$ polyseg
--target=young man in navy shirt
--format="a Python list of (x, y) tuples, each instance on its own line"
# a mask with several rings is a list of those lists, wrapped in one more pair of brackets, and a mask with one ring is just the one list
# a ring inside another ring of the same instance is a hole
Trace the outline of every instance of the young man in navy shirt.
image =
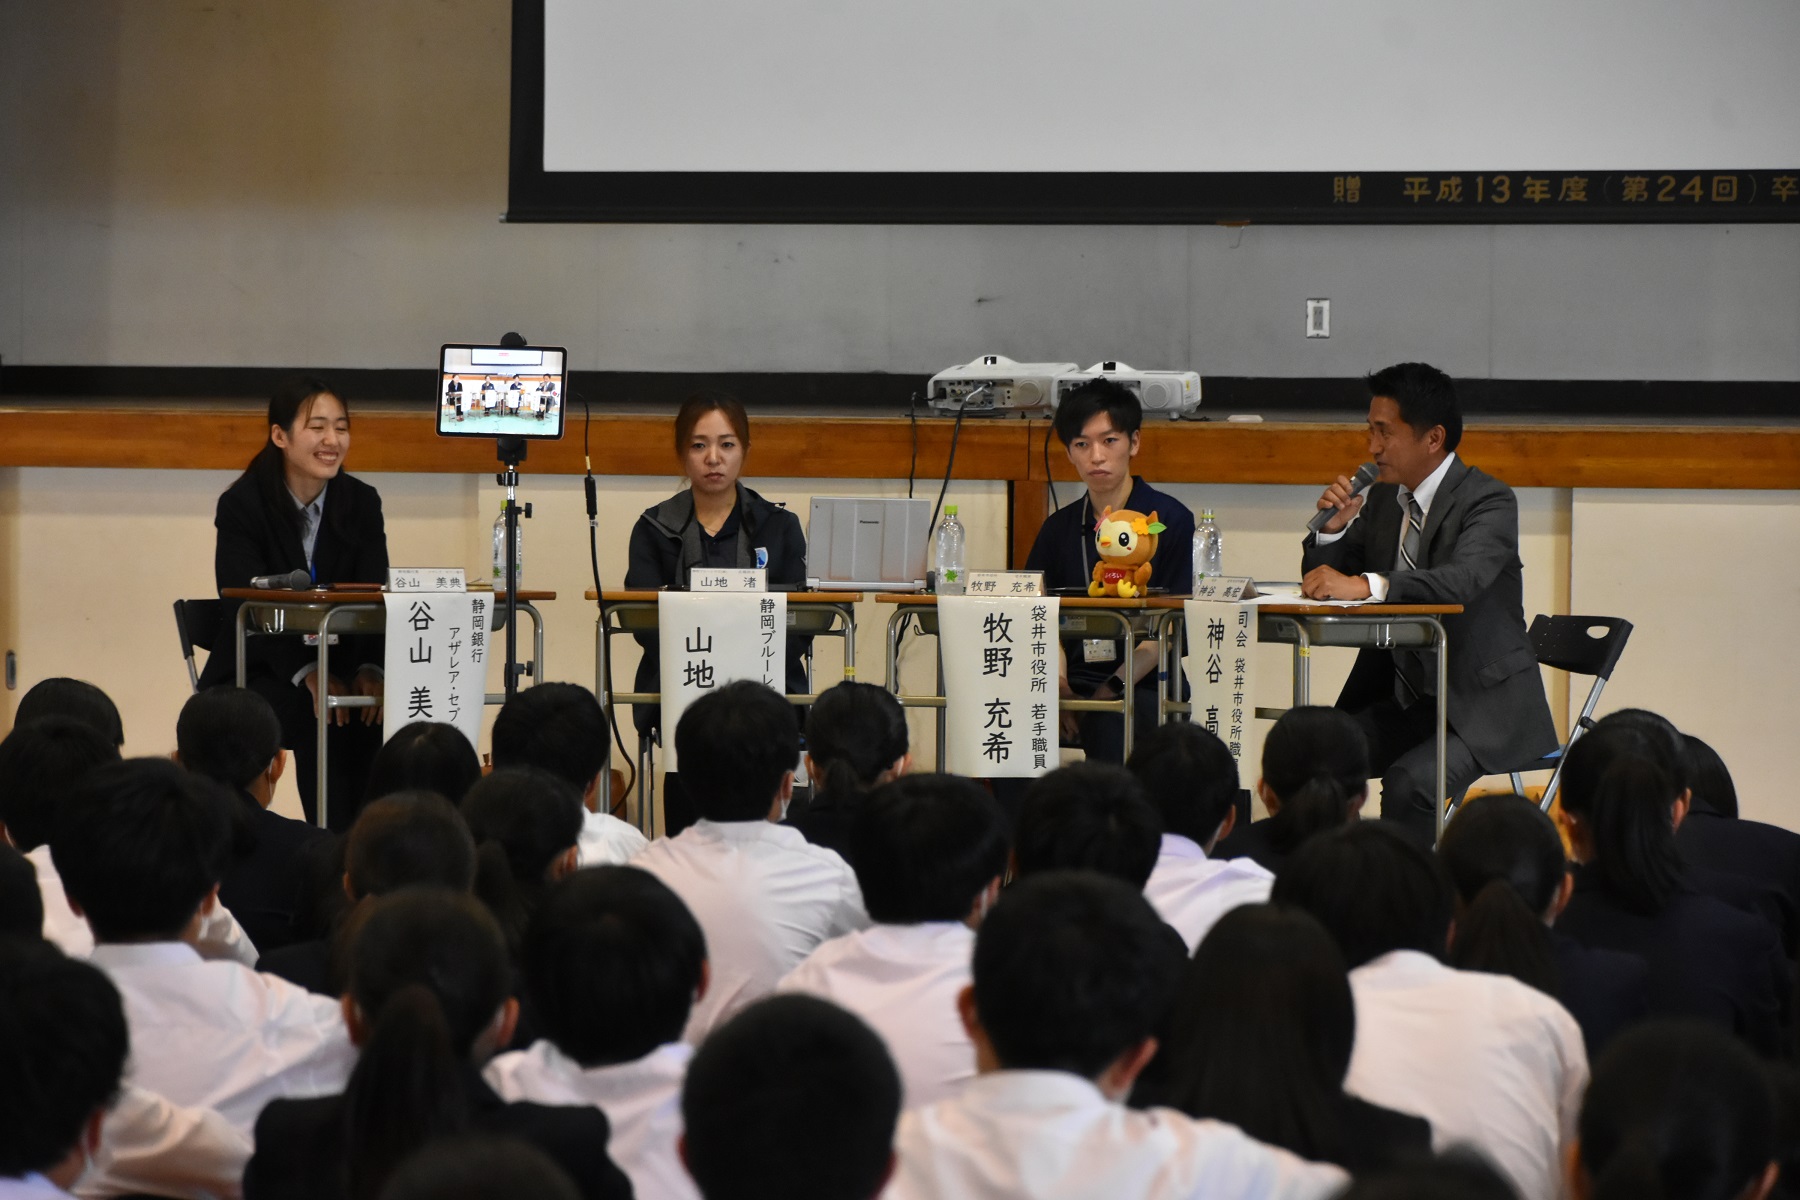
[[(1106, 507), (1156, 515), (1165, 527), (1152, 563), (1151, 588), (1179, 596), (1191, 593), (1193, 514), (1182, 503), (1130, 473), (1131, 461), (1139, 452), (1142, 409), (1136, 395), (1113, 380), (1092, 379), (1063, 397), (1056, 411), (1053, 425), (1085, 487), (1085, 494), (1046, 517), (1026, 562), (1026, 569), (1043, 572), (1046, 589), (1086, 589), (1098, 557), (1094, 526)], [(1063, 661), (1059, 682), (1061, 698), (1117, 700), (1127, 685), (1135, 687), (1134, 730), (1137, 737), (1147, 736), (1157, 723), (1156, 648), (1154, 642), (1139, 644), (1128, 662), (1118, 640), (1073, 638), (1062, 641)], [(1113, 713), (1067, 713), (1061, 721), (1063, 739), (1081, 744), (1090, 759), (1123, 762), (1123, 720)]]

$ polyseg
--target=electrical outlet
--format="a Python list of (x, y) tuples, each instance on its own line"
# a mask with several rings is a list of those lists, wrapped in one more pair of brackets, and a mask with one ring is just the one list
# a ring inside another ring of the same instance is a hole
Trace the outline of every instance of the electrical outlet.
[(1305, 338), (1330, 338), (1330, 314), (1331, 300), (1323, 298), (1310, 298), (1305, 301), (1306, 313)]

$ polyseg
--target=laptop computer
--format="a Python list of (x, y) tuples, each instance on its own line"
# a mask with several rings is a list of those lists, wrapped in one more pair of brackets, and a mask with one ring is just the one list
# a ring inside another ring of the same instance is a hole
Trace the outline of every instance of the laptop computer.
[(933, 503), (925, 499), (846, 497), (815, 497), (811, 500), (807, 536), (807, 585), (813, 590), (878, 591), (902, 592), (926, 590), (926, 550)]

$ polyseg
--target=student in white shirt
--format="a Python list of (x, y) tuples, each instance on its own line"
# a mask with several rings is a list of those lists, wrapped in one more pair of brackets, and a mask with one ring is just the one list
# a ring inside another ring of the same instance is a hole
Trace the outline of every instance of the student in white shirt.
[(706, 1200), (766, 1200), (776, 1197), (812, 1200), (875, 1200), (894, 1167), (894, 1128), (900, 1108), (900, 1080), (880, 1038), (859, 1019), (826, 1001), (806, 995), (783, 995), (760, 1000), (726, 1022), (695, 1054), (684, 1085), (682, 1158)]
[(1089, 869), (1114, 877), (1141, 891), (1152, 874), (1159, 851), (1163, 823), (1135, 777), (1120, 764), (1088, 761), (1056, 769), (1034, 781), (1025, 792), (1017, 819), (1013, 851), (1014, 878), (1052, 870)]
[(1371, 1102), (1428, 1117), (1438, 1149), (1464, 1142), (1476, 1147), (1507, 1175), (1524, 1200), (1551, 1200), (1560, 1195), (1559, 1165), (1570, 1141), (1589, 1071), (1579, 1026), (1559, 1002), (1510, 976), (1452, 969), (1442, 962), (1452, 924), (1453, 889), (1433, 859), (1383, 822), (1360, 822), (1339, 831), (1318, 835), (1299, 849), (1279, 873), (1271, 899), (1308, 910), (1332, 933), (1350, 966), (1358, 1026), (1346, 1089)]
[(1578, 1146), (1568, 1159), (1567, 1194), (1577, 1200), (1659, 1200), (1664, 1197), (1703, 1200), (1762, 1200), (1771, 1193), (1781, 1173), (1782, 1144), (1775, 1129), (1781, 1107), (1764, 1068), (1748, 1049), (1726, 1032), (1695, 1020), (1653, 1022), (1620, 1034), (1598, 1061), (1580, 1113)]
[(563, 778), (580, 795), (584, 808), (584, 822), (578, 845), (580, 866), (627, 863), (649, 843), (636, 828), (605, 811), (611, 796), (611, 781), (603, 776), (610, 729), (606, 713), (591, 691), (574, 683), (548, 682), (518, 691), (499, 711), (492, 730), (491, 754), (494, 767), (535, 766)]
[(131, 1080), (181, 1105), (215, 1108), (238, 1129), (248, 1131), (263, 1105), (275, 1097), (323, 1093), (341, 1087), (354, 1057), (335, 1003), (233, 962), (204, 961), (192, 946), (203, 918), (215, 905), (228, 849), (230, 796), (217, 786), (163, 759), (133, 759), (91, 771), (70, 795), (52, 841), (53, 856), (74, 907), (88, 922), (97, 943), (92, 958), (117, 984), (135, 1032)]
[(958, 998), (969, 983), (976, 926), (997, 897), (1008, 854), (1003, 815), (991, 793), (968, 778), (924, 773), (894, 780), (863, 798), (850, 831), (852, 855), (864, 901), (874, 926), (824, 942), (781, 982), (777, 990), (809, 993), (831, 1000), (867, 1021), (883, 1038), (902, 1075), (906, 1108), (952, 1098), (975, 1074), (975, 1051), (958, 1013)]
[(1176, 722), (1158, 727), (1151, 736), (1138, 741), (1127, 765), (1161, 815), (1163, 830), (1157, 859), (1144, 893), (1163, 918), (1181, 934), (1191, 954), (1220, 916), (1237, 906), (1266, 902), (1274, 875), (1251, 858), (1211, 858), (1215, 844), (1231, 833), (1236, 822), (1239, 782), (1236, 762), (1222, 740), (1197, 723)]
[(633, 862), (662, 879), (683, 899), (707, 935), (712, 975), (711, 985), (693, 1010), (686, 1039), (695, 1044), (732, 1013), (773, 990), (778, 982), (820, 943), (868, 925), (856, 879), (848, 865), (835, 852), (808, 844), (799, 831), (778, 825), (791, 799), (799, 748), (799, 729), (791, 704), (760, 682), (737, 681), (704, 695), (685, 710), (674, 734), (682, 772), (702, 818), (675, 837), (656, 840)]
[(498, 1056), (485, 1069), (485, 1079), (503, 1099), (548, 1104), (590, 1104), (604, 1111), (612, 1127), (610, 1155), (632, 1182), (638, 1200), (695, 1200), (699, 1194), (679, 1157), (681, 1087), (693, 1050), (680, 1039), (694, 1001), (707, 987), (707, 952), (704, 934), (682, 901), (659, 879), (633, 866), (583, 869), (552, 886), (534, 915), (525, 942), (524, 975), (536, 1019), (545, 1036), (528, 1049)]
[(1158, 1047), (1154, 1031), (1164, 1019), (1185, 961), (1181, 942), (1139, 893), (1118, 880), (1077, 871), (1047, 872), (1021, 880), (1003, 893), (977, 933), (972, 986), (961, 996), (962, 1017), (976, 1047), (979, 1075), (957, 1098), (905, 1113), (896, 1138), (898, 1166), (886, 1200), (1010, 1200), (1022, 1196), (1036, 1200), (1278, 1200), (1326, 1197), (1347, 1181), (1344, 1173), (1254, 1141), (1231, 1126), (1162, 1109), (1135, 1111), (1120, 1103)]
[(493, 771), (470, 788), (459, 809), (476, 843), (479, 862), (476, 891), (502, 925), (511, 952), (517, 962), (528, 924), (549, 886), (577, 870), (577, 840), (582, 827), (583, 808), (575, 792), (559, 778), (541, 769), (516, 767)]

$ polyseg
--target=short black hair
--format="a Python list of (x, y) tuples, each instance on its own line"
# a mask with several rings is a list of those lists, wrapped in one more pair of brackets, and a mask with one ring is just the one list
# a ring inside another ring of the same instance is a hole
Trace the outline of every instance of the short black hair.
[(0, 816), (14, 845), (27, 852), (51, 841), (65, 797), (81, 777), (100, 765), (120, 761), (117, 745), (91, 725), (72, 717), (52, 716), (16, 726), (0, 743)]
[(53, 860), (67, 893), (82, 910), (99, 942), (177, 939), (221, 879), (230, 860), (232, 796), (220, 784), (191, 773), (164, 758), (134, 758), (97, 767), (85, 775), (70, 794), (51, 842)]
[(759, 681), (734, 681), (693, 701), (682, 715), (674, 732), (681, 777), (703, 818), (723, 822), (765, 819), (771, 810), (785, 774), (794, 770), (799, 756), (799, 725), (792, 706), (785, 698)]
[(1454, 385), (1450, 377), (1442, 371), (1425, 363), (1406, 362), (1371, 373), (1364, 378), (1371, 397), (1383, 397), (1395, 401), (1403, 421), (1421, 436), (1439, 424), (1445, 428), (1445, 451), (1454, 451), (1461, 439), (1463, 424)]
[(866, 910), (876, 922), (897, 924), (964, 920), (982, 889), (1005, 872), (1008, 850), (1003, 814), (990, 792), (972, 780), (951, 774), (912, 774), (892, 781), (871, 792), (851, 821), (850, 847)]
[(814, 789), (829, 796), (848, 798), (873, 786), (878, 777), (908, 753), (909, 737), (905, 711), (893, 693), (878, 685), (846, 680), (827, 688), (810, 708), (805, 724), (806, 748), (815, 765)]
[(1695, 809), (1729, 818), (1739, 818), (1739, 801), (1735, 785), (1725, 762), (1712, 746), (1693, 734), (1683, 734), (1691, 770), (1692, 803)]
[(1153, 870), (1160, 848), (1161, 820), (1135, 777), (1121, 765), (1086, 761), (1053, 770), (1032, 783), (1024, 795), (1019, 814), (1014, 848), (1018, 876), (1050, 870), (1083, 868), (1100, 871), (1142, 889)]
[(681, 1100), (687, 1166), (705, 1200), (867, 1200), (879, 1191), (891, 1167), (893, 1138), (901, 1104), (901, 1080), (884, 1043), (861, 1019), (827, 1001), (807, 995), (783, 994), (758, 1001), (712, 1032), (697, 1050), (687, 1072)]
[(1271, 901), (1305, 909), (1334, 936), (1351, 970), (1396, 950), (1415, 950), (1442, 960), (1454, 910), (1454, 895), (1451, 885), (1434, 858), (1379, 821), (1366, 821), (1314, 837), (1286, 861), (1272, 888)]
[(267, 700), (252, 690), (222, 685), (196, 693), (183, 706), (176, 724), (177, 751), (184, 768), (228, 786), (242, 790), (266, 770), (281, 749), (281, 729), (278, 717)]
[(491, 753), (494, 767), (535, 766), (557, 774), (583, 795), (605, 764), (609, 727), (603, 706), (591, 691), (575, 683), (546, 682), (519, 691), (502, 706), (491, 733)]
[(524, 940), (523, 972), (541, 1030), (558, 1048), (585, 1068), (634, 1061), (667, 1043), (680, 1040), (704, 972), (707, 950), (704, 934), (689, 909), (674, 891), (649, 872), (631, 866), (599, 866), (578, 871), (551, 886), (532, 918)]
[(550, 1156), (535, 1146), (516, 1138), (460, 1133), (429, 1142), (401, 1162), (389, 1175), (378, 1200), (520, 1200), (581, 1200), (581, 1194), (566, 1172)]
[(16, 849), (0, 840), (0, 937), (41, 938), (44, 916), (41, 890), (38, 883), (35, 865)]
[(1438, 1156), (1414, 1160), (1378, 1171), (1358, 1174), (1347, 1189), (1337, 1195), (1336, 1200), (1517, 1200), (1517, 1193), (1507, 1179), (1486, 1159), (1469, 1147), (1455, 1147)]
[(1156, 728), (1150, 736), (1138, 740), (1127, 765), (1160, 815), (1165, 832), (1185, 837), (1204, 847), (1215, 837), (1237, 800), (1240, 786), (1237, 762), (1226, 745), (1203, 726), (1193, 722), (1173, 722)]
[(1181, 937), (1162, 921), (1141, 893), (1120, 881), (1091, 871), (1053, 871), (1023, 879), (1005, 890), (978, 930), (973, 960), (973, 989), (979, 1020), (1003, 1068), (1068, 1071), (1090, 1080), (1162, 1026), (1187, 957)]
[(402, 727), (380, 748), (371, 764), (364, 795), (371, 801), (396, 792), (422, 790), (434, 792), (457, 804), (481, 777), (481, 763), (470, 740), (456, 726), (440, 722), (416, 721)]
[(408, 886), (430, 884), (465, 892), (472, 888), (476, 867), (476, 848), (464, 818), (444, 797), (433, 792), (400, 792), (373, 801), (360, 811), (346, 839), (345, 868), (351, 892), (358, 898), (384, 895)]
[(89, 1120), (117, 1096), (129, 1049), (129, 1035), (120, 995), (105, 973), (89, 963), (69, 958), (45, 941), (0, 937), (0, 1057), (0, 1077), (8, 1081), (0, 1091), (0, 1177), (14, 1179), (55, 1166), (79, 1144)]
[(125, 740), (120, 713), (115, 703), (104, 691), (92, 683), (67, 677), (53, 677), (41, 681), (28, 690), (18, 703), (14, 716), (15, 728), (50, 716), (66, 716), (84, 722), (108, 738), (115, 748), (121, 747)]
[(1053, 418), (1053, 424), (1059, 440), (1066, 446), (1080, 436), (1085, 425), (1097, 415), (1104, 413), (1110, 417), (1113, 429), (1128, 435), (1138, 433), (1142, 423), (1142, 405), (1136, 394), (1113, 379), (1101, 377), (1086, 381), (1059, 397)]

